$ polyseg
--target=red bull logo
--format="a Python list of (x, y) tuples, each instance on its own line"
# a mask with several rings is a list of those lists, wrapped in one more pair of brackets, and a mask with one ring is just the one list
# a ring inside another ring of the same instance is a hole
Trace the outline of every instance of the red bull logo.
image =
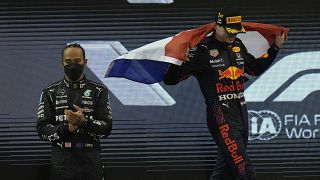
[(234, 66), (230, 66), (229, 68), (223, 71), (219, 70), (218, 69), (219, 75), (219, 80), (224, 78), (228, 78), (232, 80), (236, 80), (237, 79), (241, 76), (244, 76), (244, 68), (241, 69)]
[(224, 140), (225, 145), (226, 145), (231, 156), (235, 164), (238, 164), (244, 160), (242, 156), (237, 152), (238, 148), (238, 147), (235, 140), (230, 137), (229, 136), (229, 131), (230, 129), (228, 124), (225, 124), (219, 127), (221, 135)]
[(222, 83), (216, 83), (216, 87), (217, 93), (225, 93), (229, 92), (242, 91), (244, 90), (244, 85), (242, 81), (232, 81), (231, 83), (232, 84), (226, 85)]

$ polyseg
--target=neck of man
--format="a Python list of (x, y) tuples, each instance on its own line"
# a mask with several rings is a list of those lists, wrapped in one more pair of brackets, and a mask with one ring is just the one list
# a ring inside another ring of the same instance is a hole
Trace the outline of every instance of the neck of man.
[(214, 36), (214, 38), (218, 41), (222, 43), (224, 43), (223, 40), (223, 38), (222, 37), (217, 34), (219, 33), (215, 33)]

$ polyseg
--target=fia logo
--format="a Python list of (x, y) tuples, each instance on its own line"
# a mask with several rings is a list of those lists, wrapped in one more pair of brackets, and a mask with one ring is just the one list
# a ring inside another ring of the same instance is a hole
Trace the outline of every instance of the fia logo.
[(268, 110), (264, 110), (260, 111), (249, 110), (248, 112), (249, 116), (249, 140), (262, 140), (267, 141), (277, 137), (281, 130), (282, 125), (280, 117), (274, 112)]

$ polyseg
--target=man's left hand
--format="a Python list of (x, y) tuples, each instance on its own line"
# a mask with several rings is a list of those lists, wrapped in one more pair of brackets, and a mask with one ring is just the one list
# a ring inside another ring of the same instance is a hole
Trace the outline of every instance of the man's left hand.
[(64, 112), (66, 116), (67, 121), (73, 125), (78, 126), (79, 126), (84, 122), (85, 118), (83, 112), (83, 110), (79, 107), (75, 105), (72, 106), (77, 110), (75, 112), (71, 110), (65, 110)]

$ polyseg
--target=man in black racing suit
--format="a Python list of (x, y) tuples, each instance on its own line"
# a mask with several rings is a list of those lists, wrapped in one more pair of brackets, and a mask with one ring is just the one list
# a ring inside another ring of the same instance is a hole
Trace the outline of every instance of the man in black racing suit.
[(102, 85), (89, 80), (84, 76), (83, 71), (84, 66), (87, 62), (83, 48), (78, 44), (72, 44), (65, 47), (63, 51), (62, 64), (64, 65), (65, 75), (64, 79), (47, 87), (42, 91), (41, 98), (38, 110), (37, 131), (41, 139), (52, 142), (52, 152), (50, 172), (50, 179), (55, 179), (60, 180), (65, 179), (80, 180), (101, 180), (103, 176), (103, 167), (100, 155), (100, 138), (109, 135), (112, 128), (111, 109), (107, 89)]
[[(206, 37), (203, 41), (189, 51), (188, 56), (189, 61), (185, 62), (180, 66), (174, 65), (170, 65), (168, 70), (164, 78), (164, 83), (170, 85), (176, 84), (192, 75), (196, 77), (205, 100), (207, 112), (207, 124), (210, 132), (214, 140), (218, 146), (218, 150), (215, 169), (210, 178), (211, 180), (256, 179), (255, 171), (246, 151), (248, 136), (248, 118), (244, 95), (244, 83), (245, 73), (255, 76), (259, 75), (267, 69), (271, 65), (277, 54), (280, 46), (284, 43), (285, 36), (277, 36), (273, 44), (268, 51), (263, 57), (257, 59), (247, 52), (246, 48), (243, 44), (240, 39), (236, 38), (237, 33), (246, 32), (241, 25), (241, 16), (234, 11), (222, 11), (216, 14), (216, 24), (215, 31), (210, 37)], [(228, 24), (228, 19), (232, 23)]]

